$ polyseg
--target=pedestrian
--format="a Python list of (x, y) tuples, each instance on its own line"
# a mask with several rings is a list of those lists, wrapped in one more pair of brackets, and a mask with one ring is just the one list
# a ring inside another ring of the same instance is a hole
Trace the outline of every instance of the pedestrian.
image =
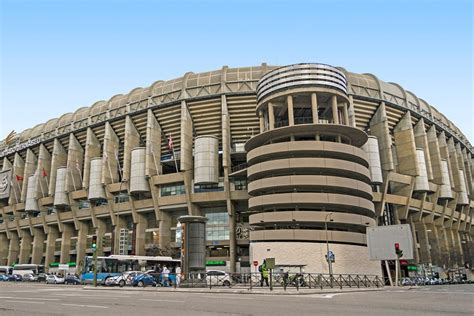
[(163, 266), (162, 273), (163, 282), (163, 286), (167, 287), (168, 285), (168, 279), (170, 271), (166, 266)]
[(262, 264), (262, 265), (259, 266), (259, 271), (261, 274), (260, 286), (263, 287), (263, 286), (264, 280), (267, 287), (268, 286), (269, 286), (268, 278), (269, 276), (269, 272), (266, 264), (266, 260), (264, 260)]
[(181, 275), (181, 270), (180, 266), (177, 266), (176, 269), (176, 287), (179, 287), (180, 283)]

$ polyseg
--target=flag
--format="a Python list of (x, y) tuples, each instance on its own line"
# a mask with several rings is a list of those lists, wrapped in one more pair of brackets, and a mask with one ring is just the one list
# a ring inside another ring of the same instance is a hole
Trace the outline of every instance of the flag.
[(16, 181), (18, 182), (23, 181), (24, 177), (23, 179), (23, 176), (15, 175), (16, 177)]
[(42, 176), (45, 177), (47, 176), (47, 172), (46, 172), (45, 168), (42, 168)]
[(169, 134), (168, 141), (168, 149), (172, 151), (173, 149), (173, 143), (172, 136), (173, 135)]

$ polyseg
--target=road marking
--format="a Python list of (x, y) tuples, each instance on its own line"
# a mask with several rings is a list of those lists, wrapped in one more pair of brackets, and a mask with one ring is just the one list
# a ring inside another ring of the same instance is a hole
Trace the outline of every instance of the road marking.
[(26, 301), (12, 300), (8, 300), (10, 301), (6, 301), (6, 303), (15, 303), (30, 304), (45, 304), (45, 302), (36, 302)]
[(179, 303), (183, 303), (186, 301), (182, 300), (173, 300), (157, 299), (138, 299), (141, 301), (146, 301), (163, 302), (170, 302)]
[(108, 308), (107, 306), (91, 305), (75, 304), (62, 304), (60, 305), (66, 306), (81, 307), (98, 308), (104, 308), (104, 309)]
[[(224, 298), (226, 298), (234, 300), (239, 300), (237, 299), (244, 300), (252, 300), (255, 298), (251, 297), (241, 297), (241, 295), (246, 295), (244, 294), (221, 294), (223, 295), (219, 296), (219, 299)], [(211, 298), (216, 299), (216, 296), (208, 295), (201, 295), (201, 297)]]
[[(59, 299), (49, 298), (39, 298), (25, 297), (21, 297), (22, 299), (29, 300), (37, 300), (54, 301), (59, 301)], [(4, 296), (0, 297), (0, 299), (18, 299), (18, 297), (2, 297)]]

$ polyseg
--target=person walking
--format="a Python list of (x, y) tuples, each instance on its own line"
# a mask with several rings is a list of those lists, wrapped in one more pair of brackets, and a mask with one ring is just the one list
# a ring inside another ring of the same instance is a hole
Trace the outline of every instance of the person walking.
[(163, 286), (167, 287), (168, 285), (168, 281), (170, 270), (165, 266), (163, 266), (162, 273), (163, 282)]
[(268, 286), (269, 286), (268, 278), (269, 276), (269, 272), (266, 264), (266, 260), (264, 260), (262, 264), (262, 265), (259, 266), (259, 270), (261, 274), (260, 286), (263, 287), (263, 286), (264, 280), (267, 287)]
[(181, 270), (180, 266), (177, 266), (176, 269), (176, 287), (179, 287), (180, 283), (181, 275)]

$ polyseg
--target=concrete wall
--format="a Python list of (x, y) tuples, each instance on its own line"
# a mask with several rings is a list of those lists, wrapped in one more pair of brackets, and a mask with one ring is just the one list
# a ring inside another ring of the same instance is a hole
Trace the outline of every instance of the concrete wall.
[[(325, 260), (326, 248), (326, 243), (295, 242), (259, 242), (250, 244), (250, 262), (257, 260), (259, 264), (266, 258), (275, 258), (276, 264), (306, 264), (305, 272), (310, 273), (328, 273), (328, 265)], [(335, 274), (360, 274), (381, 275), (382, 271), (381, 266), (379, 261), (369, 261), (367, 247), (341, 244), (330, 244), (330, 250), (334, 252), (336, 257), (336, 261), (333, 265), (333, 270)]]

